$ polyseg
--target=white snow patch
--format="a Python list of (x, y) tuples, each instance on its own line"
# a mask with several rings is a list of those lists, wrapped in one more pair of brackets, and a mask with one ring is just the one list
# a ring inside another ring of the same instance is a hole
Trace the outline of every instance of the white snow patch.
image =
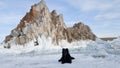
[[(67, 43), (66, 39), (61, 41), (59, 46), (51, 44), (51, 38), (41, 37), (42, 38), (38, 38), (39, 46), (34, 46), (34, 40), (28, 43), (23, 47), (24, 46), (13, 45), (11, 49), (4, 49), (1, 45), (0, 48), (0, 59), (1, 57), (0, 64), (1, 68), (80, 68), (78, 67), (83, 68), (120, 68), (120, 55), (119, 46), (120, 38), (116, 39), (115, 40), (106, 42), (99, 39), (98, 38), (95, 42), (93, 41), (88, 40), (86, 41), (81, 41), (83, 40), (73, 42), (71, 43)], [(75, 57), (75, 59), (72, 64), (62, 64), (58, 62), (58, 58), (59, 60), (61, 56), (61, 49), (64, 48), (69, 48), (69, 49), (71, 56)], [(30, 46), (27, 46), (28, 45)]]

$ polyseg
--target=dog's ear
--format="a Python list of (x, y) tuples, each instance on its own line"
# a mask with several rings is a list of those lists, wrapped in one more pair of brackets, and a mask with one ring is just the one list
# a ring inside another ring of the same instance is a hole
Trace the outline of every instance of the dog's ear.
[(65, 50), (63, 47), (62, 52), (62, 53), (66, 51)]

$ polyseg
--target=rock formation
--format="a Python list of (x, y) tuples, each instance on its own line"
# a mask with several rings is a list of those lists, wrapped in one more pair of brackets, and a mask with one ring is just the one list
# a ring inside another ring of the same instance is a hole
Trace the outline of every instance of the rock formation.
[(78, 23), (73, 25), (75, 26), (68, 28), (66, 29), (69, 30), (71, 34), (73, 40), (81, 40), (79, 39), (85, 40), (89, 39), (94, 40), (96, 39), (96, 36), (94, 35), (89, 27), (90, 26), (85, 25), (81, 22)]
[(10, 35), (6, 36), (5, 41), (5, 47), (7, 44), (7, 46), (14, 42), (17, 45), (23, 45), (33, 40), (34, 38), (37, 42), (38, 38), (38, 37), (45, 36), (47, 39), (47, 37), (51, 37), (52, 39), (52, 43), (58, 45), (59, 45), (59, 41), (65, 39), (63, 40), (68, 40), (68, 42), (73, 42), (71, 41), (83, 39), (84, 40), (88, 39), (95, 40), (96, 36), (91, 32), (91, 30), (88, 26), (81, 23), (76, 24), (72, 27), (71, 28), (67, 28), (63, 20), (63, 15), (61, 14), (58, 15), (54, 9), (51, 13), (49, 10), (44, 0), (40, 0), (42, 1), (32, 6), (29, 12), (27, 12), (25, 16), (22, 19), (15, 29), (12, 30)]

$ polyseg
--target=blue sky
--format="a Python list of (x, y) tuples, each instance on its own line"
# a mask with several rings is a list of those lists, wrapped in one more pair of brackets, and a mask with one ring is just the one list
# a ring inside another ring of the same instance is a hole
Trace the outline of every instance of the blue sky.
[[(71, 26), (75, 23), (80, 22), (80, 21), (87, 25), (89, 25), (93, 32), (99, 37), (107, 37), (116, 36), (114, 37), (120, 36), (120, 0), (46, 0), (47, 5), (51, 11), (55, 9), (58, 13), (59, 15), (60, 13), (64, 15), (64, 22), (65, 22), (67, 26)], [(31, 6), (32, 5), (36, 3), (40, 2), (40, 0), (0, 0), (0, 41), (3, 40), (6, 35), (10, 34), (10, 31), (14, 28), (15, 28), (22, 18), (29, 10)]]

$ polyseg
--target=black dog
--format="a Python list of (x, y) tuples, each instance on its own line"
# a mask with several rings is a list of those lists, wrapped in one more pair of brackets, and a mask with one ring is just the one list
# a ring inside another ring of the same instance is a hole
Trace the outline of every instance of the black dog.
[(72, 57), (71, 58), (68, 48), (64, 49), (63, 47), (62, 51), (62, 55), (61, 59), (57, 60), (63, 64), (66, 63), (72, 63), (72, 60), (76, 58)]

